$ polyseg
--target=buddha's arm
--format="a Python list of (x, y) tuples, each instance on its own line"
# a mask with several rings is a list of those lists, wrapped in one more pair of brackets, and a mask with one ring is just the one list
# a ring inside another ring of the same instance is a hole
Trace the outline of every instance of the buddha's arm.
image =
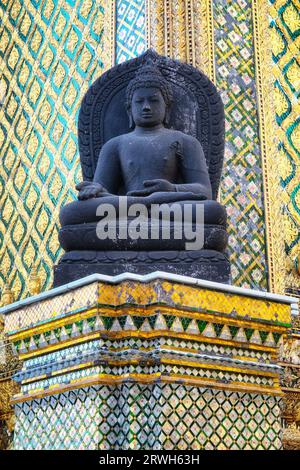
[(118, 138), (110, 139), (102, 148), (98, 160), (97, 165), (94, 176), (93, 182), (101, 185), (105, 188), (108, 193), (113, 194), (118, 194), (121, 178), (121, 173), (118, 150)]
[(176, 191), (183, 192), (191, 192), (198, 195), (202, 195), (204, 199), (212, 199), (212, 190), (204, 153), (200, 143), (197, 139), (186, 135), (183, 141), (183, 153), (180, 159), (180, 171), (183, 183), (175, 185)]
[(102, 147), (95, 172), (93, 181), (84, 181), (76, 185), (76, 189), (79, 191), (78, 198), (80, 200), (85, 200), (97, 197), (102, 197), (118, 193), (119, 184), (121, 175), (118, 154), (117, 139), (111, 139)]

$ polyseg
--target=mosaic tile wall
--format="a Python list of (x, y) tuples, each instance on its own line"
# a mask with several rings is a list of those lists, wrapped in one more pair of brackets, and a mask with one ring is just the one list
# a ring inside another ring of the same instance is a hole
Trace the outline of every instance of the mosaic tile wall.
[(74, 183), (81, 179), (77, 142), (77, 114), (82, 97), (88, 87), (102, 72), (103, 22), (104, 9), (100, 0), (53, 0), (49, 1), (33, 0), (0, 0), (1, 31), (0, 36), (0, 140), (1, 144), (0, 187), (0, 203), (2, 210), (0, 221), (0, 288), (5, 283), (12, 287), (16, 298), (28, 296), (28, 279), (32, 266), (36, 262), (42, 281), (42, 289), (51, 288), (52, 267), (61, 255), (57, 236), (59, 207), (75, 198)]
[(283, 201), (285, 246), (287, 255), (286, 264), (287, 277), (286, 282), (288, 287), (299, 287), (299, 277), (292, 268), (294, 259), (297, 255), (300, 256), (300, 116), (300, 12), (300, 0), (269, 0), (270, 8), (270, 25), (272, 36), (272, 50), (275, 96), (276, 118), (278, 126), (279, 138), (278, 166), (282, 189)]
[(229, 251), (232, 264), (232, 275), (234, 284), (244, 287), (267, 289), (267, 270), (265, 246), (265, 232), (263, 202), (262, 174), (258, 132), (258, 122), (256, 96), (254, 52), (253, 47), (253, 33), (251, 5), (250, 0), (216, 0), (214, 5), (215, 56), (216, 66), (216, 86), (220, 90), (225, 107), (226, 127), (226, 144), (223, 177), (221, 185), (221, 201), (226, 206), (229, 218)]
[[(233, 450), (246, 449), (281, 449), (280, 399), (276, 397), (236, 392), (229, 392), (171, 384), (155, 385), (125, 384), (117, 387), (102, 385), (79, 389), (52, 396), (34, 400), (16, 405), (17, 424), (15, 430), (14, 449), (32, 450), (37, 449), (92, 449), (180, 449), (229, 449)], [(193, 427), (188, 426), (193, 421)]]
[(146, 50), (146, 16), (145, 7), (146, 3), (145, 0), (117, 0), (116, 5), (116, 63), (120, 63), (140, 55)]

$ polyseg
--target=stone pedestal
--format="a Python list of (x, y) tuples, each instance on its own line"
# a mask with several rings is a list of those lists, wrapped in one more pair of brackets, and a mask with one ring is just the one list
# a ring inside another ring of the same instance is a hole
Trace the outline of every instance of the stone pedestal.
[(277, 352), (291, 321), (291, 305), (294, 299), (163, 273), (153, 273), (145, 276), (126, 274), (116, 277), (94, 275), (2, 309), (5, 316), (5, 329), (23, 366), (14, 378), (21, 386), (20, 392), (13, 397), (16, 420), (14, 449), (280, 449), (282, 445), (280, 404), (282, 393), (279, 383), (280, 368), (277, 363)]
[(227, 284), (230, 282), (230, 263), (228, 257), (223, 253), (218, 252), (214, 250), (203, 250), (196, 251), (101, 251), (74, 251), (64, 254), (57, 265), (54, 268), (54, 288), (95, 273), (114, 276), (127, 272), (143, 275), (148, 274), (154, 271), (166, 271), (174, 274), (183, 275), (204, 280), (221, 282)]

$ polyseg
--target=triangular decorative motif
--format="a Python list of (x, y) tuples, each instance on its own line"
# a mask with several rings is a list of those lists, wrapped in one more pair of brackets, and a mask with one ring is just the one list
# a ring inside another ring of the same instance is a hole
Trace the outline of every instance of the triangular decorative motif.
[(281, 333), (275, 332), (273, 332), (273, 335), (276, 346), (277, 345), (280, 339), (281, 335)]
[(119, 316), (118, 319), (120, 325), (122, 330), (124, 330), (124, 327), (126, 323), (128, 316), (129, 315), (121, 315), (123, 316)]
[(111, 327), (110, 330), (111, 331), (117, 332), (118, 331), (122, 331), (121, 325), (120, 324), (118, 318), (115, 318)]
[(184, 330), (185, 332), (192, 321), (192, 319), (190, 318), (182, 317), (181, 320), (181, 322)]
[(182, 324), (179, 318), (177, 317), (176, 317), (172, 325), (171, 330), (171, 331), (182, 332), (184, 331), (183, 328)]
[(207, 337), (214, 338), (216, 337), (216, 333), (214, 328), (213, 325), (214, 324), (208, 323), (202, 334)]
[(213, 326), (215, 330), (216, 336), (219, 337), (221, 333), (224, 326), (224, 324), (214, 323), (213, 322)]
[(234, 339), (236, 341), (243, 342), (247, 342), (247, 338), (246, 336), (243, 328), (239, 328), (239, 329)]
[(156, 319), (157, 318), (156, 315), (150, 315), (148, 318), (148, 320), (152, 330), (155, 329), (155, 325)]
[(159, 314), (156, 319), (155, 324), (155, 330), (165, 330), (167, 329), (167, 325), (164, 316), (161, 314)]
[(175, 316), (169, 315), (164, 315), (164, 316), (166, 323), (167, 326), (170, 330), (175, 319)]
[(273, 337), (272, 332), (269, 332), (269, 333), (264, 343), (267, 346), (271, 347), (275, 347), (276, 345)]
[(42, 333), (40, 336), (39, 347), (42, 348), (40, 347), (45, 347), (48, 343), (46, 339), (44, 334)]
[(87, 334), (91, 332), (92, 331), (89, 323), (87, 320), (84, 320), (83, 323), (82, 333), (85, 334)]
[(142, 328), (141, 326), (140, 331), (148, 332), (152, 330), (152, 329), (149, 322), (147, 318), (146, 318), (143, 323)]
[(79, 320), (81, 321), (75, 322), (76, 324), (76, 326), (80, 334), (82, 333), (83, 325), (83, 320)]
[(126, 318), (126, 319), (123, 329), (126, 331), (132, 331), (136, 330), (136, 328), (133, 321), (131, 316), (129, 314)]
[(70, 337), (71, 336), (72, 328), (72, 324), (67, 324), (69, 325), (65, 325), (64, 327), (68, 336)]
[(80, 332), (78, 328), (77, 327), (76, 323), (74, 323), (72, 324), (71, 335), (72, 339), (73, 337), (77, 337), (80, 336)]
[(199, 334), (199, 331), (196, 321), (193, 319), (188, 326), (186, 330), (186, 333), (191, 334)]
[(61, 335), (61, 328), (56, 328), (53, 330), (56, 337), (59, 342)]
[(261, 342), (261, 338), (258, 331), (256, 330), (255, 330), (251, 338), (251, 342), (253, 343), (260, 344), (263, 342)]
[(263, 344), (265, 342), (268, 335), (268, 332), (263, 331), (259, 331), (259, 333)]
[(30, 337), (25, 337), (27, 338), (23, 338), (25, 339), (23, 340), (26, 347), (28, 348), (30, 340)]
[(37, 347), (33, 337), (31, 337), (30, 340), (28, 347), (29, 350), (33, 350), (38, 348)]
[(231, 333), (227, 325), (224, 325), (221, 333), (219, 337), (220, 339), (231, 340)]
[(22, 340), (20, 344), (19, 349), (18, 348), (19, 353), (23, 353), (27, 352), (27, 348), (23, 340)]
[(254, 332), (254, 329), (249, 328), (245, 328), (244, 331), (247, 339), (249, 342)]
[(203, 320), (197, 320), (197, 322), (198, 328), (200, 333), (204, 333), (202, 332), (204, 331), (206, 327), (208, 322)]
[(33, 334), (33, 338), (37, 347), (39, 347), (40, 339), (40, 335), (38, 334), (34, 335)]
[(97, 316), (96, 319), (94, 326), (94, 330), (97, 331), (101, 330), (101, 331), (105, 330), (105, 327), (103, 322), (101, 318), (102, 317)]
[(60, 340), (63, 341), (68, 339), (69, 337), (68, 331), (66, 329), (64, 325), (61, 329)]
[(102, 316), (101, 319), (103, 323), (104, 327), (105, 330), (109, 331), (111, 329), (114, 319), (113, 317), (106, 316)]
[(87, 321), (91, 330), (94, 330), (95, 327), (96, 317), (95, 315), (94, 317), (88, 318)]
[(51, 334), (51, 331), (46, 331), (45, 330), (44, 335), (46, 342), (49, 342), (49, 338)]
[(144, 317), (140, 316), (132, 316), (133, 321), (136, 328), (138, 330), (140, 329), (144, 321)]
[(48, 340), (50, 344), (54, 344), (58, 342), (57, 338), (53, 330), (52, 329), (50, 336)]
[(19, 349), (20, 345), (21, 342), (19, 341), (15, 341), (17, 342), (12, 343), (12, 348), (14, 353), (18, 354)]
[(233, 339), (234, 339), (237, 333), (239, 328), (235, 326), (230, 325), (229, 328), (232, 338)]

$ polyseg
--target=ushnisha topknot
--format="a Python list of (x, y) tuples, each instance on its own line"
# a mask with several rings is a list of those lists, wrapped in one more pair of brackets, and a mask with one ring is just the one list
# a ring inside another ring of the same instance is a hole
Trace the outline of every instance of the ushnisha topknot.
[(173, 102), (173, 98), (172, 89), (169, 83), (165, 79), (160, 71), (155, 65), (151, 64), (146, 64), (141, 67), (137, 71), (135, 76), (129, 83), (126, 90), (126, 105), (128, 110), (130, 108), (133, 95), (134, 91), (140, 88), (145, 87), (154, 87), (159, 89), (162, 94), (167, 107), (169, 108)]

